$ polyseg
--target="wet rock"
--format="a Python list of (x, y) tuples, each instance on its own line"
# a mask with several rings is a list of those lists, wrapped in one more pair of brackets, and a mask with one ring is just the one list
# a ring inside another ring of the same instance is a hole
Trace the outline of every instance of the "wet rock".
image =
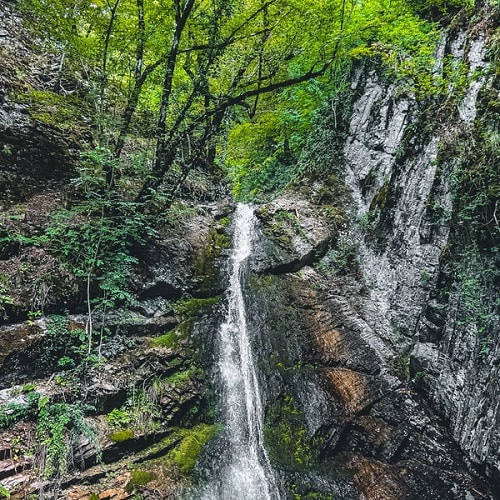
[(105, 413), (123, 404), (131, 388), (138, 386), (153, 375), (160, 376), (166, 376), (178, 370), (183, 361), (179, 354), (171, 349), (160, 347), (141, 347), (121, 356), (102, 367), (91, 369), (87, 375), (84, 388), (86, 401), (96, 407), (96, 412)]
[(335, 221), (331, 216), (331, 207), (319, 207), (304, 199), (290, 193), (287, 197), (279, 198), (273, 202), (262, 206), (256, 211), (256, 215), (260, 219), (263, 236), (261, 243), (257, 248), (257, 252), (253, 257), (253, 268), (259, 272), (269, 271), (276, 273), (296, 271), (307, 264), (318, 260), (326, 251), (335, 233), (336, 224), (340, 221)]
[[(301, 478), (307, 477), (312, 490), (307, 490), (306, 481), (298, 478), (295, 469), (299, 465), (283, 461), (280, 469), (286, 483), (303, 492), (323, 493), (342, 492), (346, 498), (493, 498), (488, 486), (475, 478), (463, 463), (463, 454), (450, 437), (439, 417), (432, 413), (427, 402), (405, 382), (404, 364), (391, 344), (377, 336), (377, 331), (362, 318), (362, 301), (351, 300), (353, 291), (349, 281), (335, 280), (336, 289), (330, 292), (331, 281), (307, 266), (295, 274), (264, 275), (251, 280), (249, 306), (254, 313), (248, 324), (257, 331), (262, 344), (261, 365), (266, 374), (267, 400), (270, 408), (275, 408), (276, 402), (286, 398), (290, 413), (281, 411), (282, 431), (291, 436), (306, 435), (298, 445), (306, 458), (309, 449), (320, 450), (318, 457), (302, 465)], [(422, 363), (435, 363), (436, 348), (425, 344), (415, 348), (414, 357)], [(280, 449), (280, 453), (294, 454), (294, 446), (287, 451)], [(342, 464), (348, 464), (348, 471), (343, 470)], [(266, 426), (274, 425), (268, 419)]]
[(423, 343), (417, 343), (414, 347), (410, 355), (410, 368), (412, 375), (419, 373), (428, 373), (436, 375), (440, 372), (442, 365), (440, 361), (441, 355), (437, 346), (431, 343), (427, 344)]
[(351, 370), (343, 368), (329, 368), (324, 370), (324, 374), (329, 383), (334, 394), (339, 398), (343, 405), (345, 413), (348, 415), (364, 412), (375, 402), (383, 397), (385, 384), (375, 377)]
[(160, 229), (165, 236), (141, 252), (141, 261), (135, 282), (138, 293), (142, 300), (163, 299), (170, 301), (176, 300), (186, 293), (197, 296), (212, 296), (223, 291), (224, 285), (221, 270), (225, 259), (224, 246), (229, 243), (226, 226), (220, 223), (228, 213), (230, 206), (228, 200), (198, 207), (196, 215), (178, 219), (175, 227), (170, 226)]

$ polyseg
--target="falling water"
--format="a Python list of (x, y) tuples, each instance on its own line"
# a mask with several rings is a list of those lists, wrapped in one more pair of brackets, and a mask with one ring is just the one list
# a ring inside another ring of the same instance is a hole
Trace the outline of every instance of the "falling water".
[(263, 442), (263, 411), (258, 378), (247, 325), (246, 308), (243, 287), (248, 267), (248, 260), (252, 252), (252, 240), (256, 220), (252, 207), (239, 203), (235, 212), (233, 245), (227, 314), (218, 334), (218, 369), (222, 391), (221, 409), (225, 432), (225, 449), (221, 451), (221, 467), (213, 473), (214, 477), (204, 489), (202, 496), (203, 500), (260, 500), (275, 499), (279, 497), (277, 487)]

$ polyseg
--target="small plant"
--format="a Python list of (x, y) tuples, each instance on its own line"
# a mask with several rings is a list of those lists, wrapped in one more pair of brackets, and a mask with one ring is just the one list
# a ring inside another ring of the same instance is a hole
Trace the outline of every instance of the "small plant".
[(14, 301), (13, 297), (9, 294), (10, 288), (9, 283), (9, 279), (7, 275), (3, 273), (0, 273), (0, 317), (7, 321), (8, 318), (6, 308), (6, 306), (13, 305)]
[(123, 429), (127, 427), (131, 422), (131, 418), (128, 412), (118, 408), (114, 408), (107, 416), (107, 421), (109, 425), (113, 428), (118, 429)]
[(32, 383), (27, 383), (22, 386), (22, 390), (21, 388), (22, 393), (30, 393), (36, 390), (36, 385)]
[(341, 235), (335, 248), (331, 248), (321, 260), (315, 266), (317, 270), (326, 276), (331, 276), (344, 275), (356, 270), (358, 266), (357, 257), (357, 246), (348, 239), (346, 235)]
[(30, 391), (27, 395), (27, 403), (12, 403), (4, 405), (0, 405), (0, 429), (8, 428), (9, 427), (20, 420), (30, 418), (34, 418), (37, 414), (39, 403), (42, 397), (38, 392)]
[(0, 498), (8, 499), (12, 498), (11, 497), (9, 490), (2, 485), (0, 483)]
[(420, 272), (420, 278), (422, 283), (425, 284), (429, 284), (431, 279), (431, 275), (426, 271), (425, 270)]
[(146, 433), (156, 431), (160, 425), (159, 420), (162, 414), (161, 408), (158, 405), (156, 399), (156, 395), (154, 391), (148, 391), (144, 389), (133, 389), (133, 390), (126, 402), (124, 408), (130, 417), (131, 425), (134, 429)]
[(83, 329), (71, 327), (67, 317), (59, 315), (53, 315), (49, 317), (48, 327), (46, 333), (46, 339), (40, 359), (40, 367), (44, 373), (49, 373), (53, 371), (55, 366), (63, 370), (75, 368), (86, 356), (87, 349), (86, 334)]
[(39, 409), (36, 433), (36, 440), (40, 462), (40, 472), (43, 478), (50, 478), (56, 476), (61, 477), (68, 471), (73, 458), (72, 453), (73, 447), (83, 437), (87, 438), (94, 446), (98, 453), (99, 459), (99, 448), (95, 430), (89, 426), (85, 420), (84, 412), (93, 408), (77, 403), (72, 404), (64, 403), (52, 403), (46, 398), (40, 398), (39, 403)]

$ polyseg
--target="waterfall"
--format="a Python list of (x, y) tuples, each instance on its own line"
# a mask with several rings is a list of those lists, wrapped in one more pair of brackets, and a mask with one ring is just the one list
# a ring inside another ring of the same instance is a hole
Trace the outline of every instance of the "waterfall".
[(247, 315), (243, 287), (246, 279), (249, 258), (252, 254), (253, 240), (256, 218), (251, 207), (243, 204), (238, 204), (234, 219), (234, 231), (228, 297), (228, 307), (225, 319), (218, 332), (218, 374), (221, 391), (221, 410), (224, 427), (224, 449), (220, 450), (221, 463), (217, 470), (212, 471), (212, 478), (205, 487), (202, 496), (204, 500), (270, 500), (280, 497), (266, 451), (263, 444), (263, 410), (257, 372), (247, 322)]

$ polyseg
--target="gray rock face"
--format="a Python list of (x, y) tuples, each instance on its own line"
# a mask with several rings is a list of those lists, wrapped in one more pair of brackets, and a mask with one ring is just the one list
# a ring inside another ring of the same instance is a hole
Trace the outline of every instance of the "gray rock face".
[(296, 195), (289, 193), (288, 195), (277, 199), (273, 202), (260, 207), (255, 213), (262, 223), (262, 230), (265, 236), (262, 240), (262, 245), (256, 249), (253, 265), (254, 269), (259, 272), (269, 271), (274, 272), (280, 272), (298, 270), (311, 261), (318, 260), (321, 254), (325, 252), (335, 233), (335, 223), (329, 216), (327, 208), (319, 207)]
[[(477, 116), (476, 104), (479, 92), (489, 82), (483, 71), (476, 79), (471, 76), (488, 66), (484, 33), (446, 33), (437, 50), (436, 72), (442, 71), (443, 59), (448, 53), (458, 65), (459, 60), (468, 65), (471, 82), (458, 108), (458, 120), (434, 134), (425, 133), (419, 119), (417, 102), (410, 96), (399, 96), (394, 86), (383, 82), (374, 71), (361, 70), (354, 79), (353, 88), (358, 96), (355, 101), (344, 151), (346, 166), (346, 181), (354, 199), (353, 216), (355, 221), (352, 238), (360, 241), (359, 260), (363, 278), (369, 289), (369, 296), (348, 299), (365, 325), (364, 331), (370, 331), (402, 355), (410, 352), (412, 372), (436, 409), (448, 419), (453, 437), (474, 463), (481, 466), (492, 479), (500, 481), (500, 394), (498, 358), (500, 347), (498, 335), (493, 331), (489, 353), (480, 354), (481, 338), (477, 325), (462, 326), (457, 317), (458, 292), (452, 290), (446, 313), (431, 295), (437, 285), (442, 255), (449, 241), (452, 205), (450, 179), (454, 166), (453, 158), (445, 159), (437, 170), (437, 156), (441, 142), (447, 141), (453, 128), (464, 130)], [(432, 210), (439, 210), (442, 216), (438, 218), (432, 215)]]
[(56, 185), (64, 185), (70, 178), (73, 166), (78, 156), (79, 144), (88, 138), (83, 129), (75, 133), (76, 129), (62, 128), (54, 124), (31, 118), (28, 104), (20, 102), (19, 95), (28, 95), (27, 89), (32, 89), (32, 96), (37, 92), (56, 92), (58, 61), (51, 55), (37, 52), (37, 47), (41, 45), (24, 29), (22, 20), (12, 7), (2, 1), (0, 8), (0, 95), (0, 198), (18, 200)]
[[(398, 368), (394, 350), (363, 322), (354, 307), (340, 299), (348, 290), (342, 279), (334, 282), (339, 289), (339, 296), (327, 291), (333, 280), (321, 276), (314, 268), (306, 267), (296, 273), (261, 275), (253, 277), (248, 292), (249, 308), (253, 313), (248, 323), (259, 340), (257, 344), (267, 394), (266, 443), (271, 457), (283, 484), (293, 483), (294, 491), (303, 494), (329, 495), (349, 499), (374, 498), (457, 499), (492, 498), (488, 488), (473, 478), (463, 465), (462, 455), (442, 424), (429, 408), (428, 403), (405, 382), (403, 373), (397, 378), (394, 373), (405, 369), (401, 361)], [(420, 363), (435, 362), (432, 346), (429, 350), (421, 349)], [(272, 432), (274, 424), (286, 438), (281, 442)], [(286, 402), (285, 410), (276, 410), (283, 398)], [(300, 456), (293, 459), (294, 453), (299, 442)]]

